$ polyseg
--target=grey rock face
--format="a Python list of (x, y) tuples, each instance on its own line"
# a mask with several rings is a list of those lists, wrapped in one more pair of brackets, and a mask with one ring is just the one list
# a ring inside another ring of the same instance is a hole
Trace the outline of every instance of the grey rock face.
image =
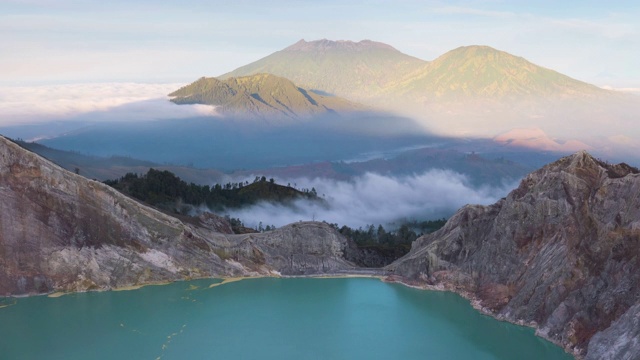
[(379, 249), (374, 249), (363, 247), (358, 247), (354, 240), (349, 240), (345, 253), (345, 258), (358, 266), (365, 268), (382, 268), (385, 266), (390, 264), (402, 255), (398, 254), (399, 250), (393, 250), (387, 251)]
[(636, 304), (618, 319), (608, 328), (595, 334), (589, 344), (586, 360), (634, 360), (640, 358), (640, 304)]
[(344, 259), (344, 255), (348, 240), (327, 224), (314, 222), (300, 222), (291, 224), (270, 232), (227, 236), (228, 240), (233, 244), (223, 250), (226, 256), (231, 256), (235, 259), (245, 259), (244, 262), (256, 266), (266, 265), (284, 275), (305, 275), (329, 273), (354, 268), (353, 264)]
[[(480, 307), (501, 319), (538, 326), (539, 334), (564, 345), (566, 349), (580, 356), (599, 359), (595, 352), (634, 322), (624, 315), (640, 302), (640, 176), (636, 170), (624, 164), (611, 165), (598, 161), (584, 151), (550, 164), (529, 175), (504, 199), (491, 206), (467, 206), (458, 211), (440, 231), (422, 237), (415, 241), (409, 254), (387, 267), (398, 275), (419, 283), (435, 285), (463, 293), (477, 301)], [(616, 347), (615, 359), (637, 356), (637, 332), (624, 332), (636, 340)]]
[(0, 138), (0, 295), (45, 293), (57, 290), (74, 291), (111, 288), (197, 277), (319, 273), (353, 266), (342, 258), (347, 240), (326, 224), (310, 223), (295, 224), (264, 234), (232, 235), (227, 222), (215, 216), (203, 216), (192, 224), (183, 222), (139, 203), (98, 182), (88, 180), (65, 170), (1, 137)]
[(227, 234), (233, 234), (232, 226), (227, 219), (217, 215), (211, 213), (205, 212), (198, 216), (199, 224), (200, 226), (216, 232)]

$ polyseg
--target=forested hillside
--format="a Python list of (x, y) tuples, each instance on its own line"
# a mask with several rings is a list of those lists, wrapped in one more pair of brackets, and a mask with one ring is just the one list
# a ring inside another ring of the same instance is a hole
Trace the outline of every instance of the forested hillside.
[(218, 184), (212, 186), (187, 183), (169, 171), (162, 171), (151, 169), (144, 175), (129, 173), (117, 180), (107, 180), (105, 183), (128, 195), (151, 205), (183, 214), (187, 214), (193, 206), (199, 206), (203, 205), (213, 211), (221, 211), (227, 208), (238, 208), (254, 204), (261, 201), (267, 201), (279, 203), (285, 203), (300, 199), (308, 199), (322, 201), (318, 196), (315, 189), (305, 189), (299, 190), (292, 187), (277, 184), (273, 178), (268, 180), (264, 176), (255, 178), (251, 184), (247, 181), (234, 183)]

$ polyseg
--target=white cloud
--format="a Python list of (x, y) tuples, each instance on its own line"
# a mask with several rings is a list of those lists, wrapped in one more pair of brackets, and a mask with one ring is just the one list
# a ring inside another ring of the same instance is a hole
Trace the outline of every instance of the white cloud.
[(176, 105), (168, 101), (167, 94), (177, 89), (185, 84), (150, 84), (128, 83), (100, 83), (96, 84), (83, 84), (49, 85), (25, 87), (0, 87), (0, 113), (4, 114), (0, 121), (0, 126), (41, 123), (53, 120), (77, 120), (81, 116), (83, 120), (94, 121), (134, 121), (179, 118), (208, 115), (215, 115), (214, 107), (202, 105)]
[(470, 7), (452, 6), (446, 6), (444, 7), (434, 8), (432, 12), (451, 15), (452, 14), (474, 15), (495, 18), (511, 18), (516, 16), (516, 14), (512, 12), (504, 11), (486, 10), (475, 8)]
[(491, 204), (507, 194), (510, 189), (514, 188), (516, 184), (495, 188), (473, 188), (467, 184), (466, 176), (447, 170), (431, 170), (423, 174), (403, 177), (392, 177), (369, 173), (350, 181), (339, 181), (324, 179), (314, 179), (278, 180), (279, 183), (295, 183), (297, 188), (315, 188), (320, 196), (326, 199), (325, 205), (305, 200), (298, 201), (292, 206), (275, 205), (270, 203), (264, 203), (238, 210), (230, 210), (223, 213), (243, 220), (247, 226), (256, 226), (260, 221), (265, 225), (273, 225), (280, 226), (302, 220), (326, 221), (356, 228), (370, 224), (388, 224), (397, 220), (414, 218), (424, 220), (450, 216), (459, 208), (466, 204)]
[(627, 93), (631, 93), (635, 94), (640, 95), (640, 88), (630, 87), (614, 87), (607, 85), (601, 87), (608, 90), (610, 90), (617, 91)]

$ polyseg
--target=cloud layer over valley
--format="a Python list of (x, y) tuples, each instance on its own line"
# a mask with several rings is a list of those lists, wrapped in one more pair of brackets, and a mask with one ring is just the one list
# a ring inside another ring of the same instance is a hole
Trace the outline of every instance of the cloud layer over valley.
[(500, 187), (490, 187), (474, 188), (469, 185), (465, 176), (448, 170), (432, 170), (419, 175), (397, 177), (368, 173), (351, 181), (337, 181), (325, 179), (304, 179), (288, 180), (276, 179), (281, 184), (290, 183), (300, 189), (315, 189), (320, 197), (325, 199), (326, 203), (322, 203), (305, 200), (296, 201), (292, 206), (275, 205), (270, 203), (263, 203), (247, 208), (223, 212), (233, 217), (239, 218), (248, 226), (257, 226), (261, 221), (264, 226), (271, 225), (282, 226), (289, 223), (309, 220), (324, 221), (357, 228), (372, 224), (389, 224), (395, 221), (406, 219), (431, 220), (451, 216), (457, 209), (466, 204), (491, 204), (507, 194), (516, 184), (506, 184)]
[(179, 88), (185, 84), (97, 83), (92, 84), (76, 84), (6, 87), (0, 87), (0, 113), (4, 114), (0, 121), (0, 126), (35, 124), (50, 121), (78, 120), (89, 121), (131, 121), (167, 119), (215, 115), (214, 107), (203, 105), (194, 105), (178, 106), (168, 101), (167, 94)]

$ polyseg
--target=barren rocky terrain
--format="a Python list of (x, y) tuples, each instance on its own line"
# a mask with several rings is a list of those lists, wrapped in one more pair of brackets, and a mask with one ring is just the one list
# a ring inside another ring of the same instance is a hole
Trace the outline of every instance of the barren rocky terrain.
[(143, 205), (103, 184), (71, 173), (1, 137), (0, 139), (0, 295), (20, 295), (64, 291), (101, 290), (164, 281), (203, 277), (311, 274), (353, 268), (352, 264), (342, 258), (348, 241), (331, 227), (321, 223), (296, 223), (268, 233), (234, 235), (225, 230), (230, 228), (223, 219), (215, 219), (212, 215), (185, 222)]
[(640, 177), (638, 170), (625, 164), (611, 165), (595, 159), (585, 151), (559, 160), (529, 175), (505, 198), (490, 206), (468, 205), (457, 212), (442, 229), (415, 241), (409, 254), (388, 266), (396, 275), (418, 284), (426, 284), (462, 293), (476, 302), (477, 306), (501, 319), (535, 326), (539, 334), (560, 344), (576, 355), (590, 359), (636, 359), (640, 351), (638, 324), (640, 296)]

